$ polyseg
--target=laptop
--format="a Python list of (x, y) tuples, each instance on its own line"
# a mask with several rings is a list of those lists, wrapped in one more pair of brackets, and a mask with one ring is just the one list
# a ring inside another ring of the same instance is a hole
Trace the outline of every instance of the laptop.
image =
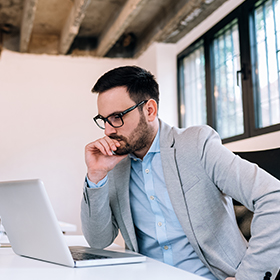
[(58, 264), (71, 267), (80, 267), (119, 264), (143, 262), (147, 258), (134, 252), (119, 252), (80, 246), (68, 247), (49, 199), (42, 181), (37, 178), (32, 180), (10, 181), (0, 182), (0, 215), (6, 232), (13, 250), (17, 254), (21, 256)]

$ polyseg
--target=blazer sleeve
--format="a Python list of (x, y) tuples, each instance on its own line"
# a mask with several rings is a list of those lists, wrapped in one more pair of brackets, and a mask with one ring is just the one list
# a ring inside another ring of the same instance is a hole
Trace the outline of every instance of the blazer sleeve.
[(82, 230), (85, 237), (90, 246), (96, 248), (104, 248), (108, 246), (113, 242), (116, 237), (118, 233), (118, 227), (114, 217), (112, 213), (109, 201), (109, 186), (108, 181), (103, 187), (97, 188), (90, 188), (87, 186), (87, 182), (84, 183), (83, 198), (81, 204), (81, 216)]
[(253, 164), (235, 155), (222, 145), (218, 133), (206, 126), (199, 130), (197, 137), (197, 150), (203, 167), (207, 174), (220, 190), (222, 192), (240, 202), (250, 210), (254, 212), (251, 228), (251, 237), (247, 251), (240, 265), (237, 270), (236, 279), (241, 280), (263, 279), (265, 272), (269, 271), (273, 274), (272, 279), (274, 279), (280, 267), (280, 181), (266, 172), (255, 164)]

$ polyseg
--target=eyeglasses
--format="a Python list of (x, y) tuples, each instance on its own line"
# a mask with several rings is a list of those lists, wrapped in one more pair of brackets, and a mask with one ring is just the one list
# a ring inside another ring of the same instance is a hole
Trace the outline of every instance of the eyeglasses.
[(147, 100), (145, 100), (131, 107), (120, 113), (114, 113), (110, 115), (106, 118), (100, 115), (95, 116), (93, 119), (99, 128), (104, 129), (105, 129), (105, 123), (108, 122), (112, 127), (117, 128), (118, 128), (124, 125), (123, 116), (128, 113), (149, 101)]

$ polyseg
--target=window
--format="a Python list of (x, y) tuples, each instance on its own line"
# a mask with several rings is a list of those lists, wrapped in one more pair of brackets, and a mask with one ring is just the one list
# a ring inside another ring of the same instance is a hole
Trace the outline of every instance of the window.
[(248, 0), (205, 34), (196, 42), (178, 55), (179, 123), (181, 127), (207, 123), (217, 130), (224, 142), (232, 141), (262, 134), (280, 129), (280, 16), (280, 0), (268, 0), (264, 1)]
[(192, 52), (184, 57), (182, 61), (183, 77), (183, 89), (182, 92), (186, 93), (180, 97), (185, 101), (181, 103), (180, 112), (181, 113), (184, 125), (187, 126), (202, 124), (207, 124), (206, 105), (205, 75), (205, 69), (204, 52), (203, 41), (199, 41), (198, 43), (194, 45)]
[(280, 73), (279, 67), (280, 51), (280, 7), (279, 1), (270, 0), (270, 1), (256, 3), (254, 13), (251, 20), (251, 28), (253, 31), (253, 35), (251, 41), (252, 62), (253, 78), (254, 78), (253, 87), (255, 101), (256, 121), (256, 126), (259, 128), (265, 127), (276, 124), (280, 122), (280, 81), (279, 77)]
[(213, 43), (213, 49), (214, 63), (212, 72), (214, 77), (214, 96), (215, 104), (214, 104), (216, 115), (216, 128), (222, 139), (237, 135), (242, 134), (244, 130), (243, 120), (242, 91), (241, 87), (237, 85), (237, 72), (240, 68), (240, 57), (239, 40), (238, 23), (236, 19), (235, 19), (214, 35)]

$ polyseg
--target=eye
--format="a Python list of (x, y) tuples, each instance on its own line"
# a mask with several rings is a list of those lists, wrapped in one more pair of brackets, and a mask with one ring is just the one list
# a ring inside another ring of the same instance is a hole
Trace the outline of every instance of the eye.
[(113, 114), (115, 115), (111, 115), (108, 119), (112, 124), (116, 125), (120, 125), (122, 122), (121, 116), (118, 114)]
[(115, 120), (119, 120), (120, 119), (120, 115), (118, 114), (114, 114), (116, 115), (112, 115), (111, 118), (111, 119)]

